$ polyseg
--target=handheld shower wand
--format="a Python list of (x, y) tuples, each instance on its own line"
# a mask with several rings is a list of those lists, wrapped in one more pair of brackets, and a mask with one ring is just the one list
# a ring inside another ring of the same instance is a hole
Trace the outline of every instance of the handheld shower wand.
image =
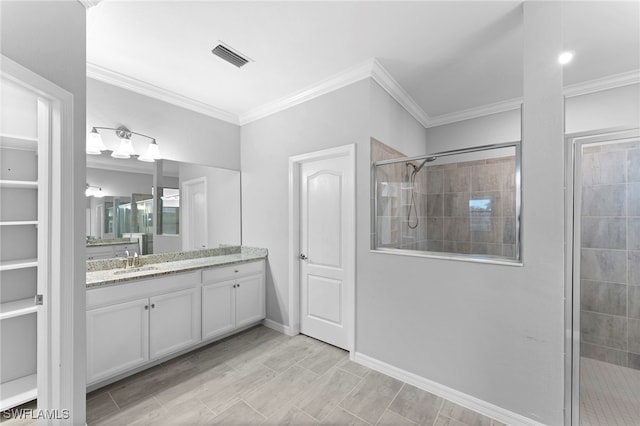
[[(410, 166), (414, 168), (409, 178), (411, 193), (409, 207), (407, 213), (407, 224), (410, 229), (414, 229), (418, 227), (419, 223), (419, 219), (415, 199), (415, 179), (418, 172), (424, 167), (427, 162), (433, 162), (438, 158), (434, 156), (431, 156), (424, 159), (420, 165), (418, 166), (410, 162), (405, 163), (408, 168)], [(415, 220), (415, 224), (412, 224), (411, 217), (411, 213), (412, 209), (414, 212)]]

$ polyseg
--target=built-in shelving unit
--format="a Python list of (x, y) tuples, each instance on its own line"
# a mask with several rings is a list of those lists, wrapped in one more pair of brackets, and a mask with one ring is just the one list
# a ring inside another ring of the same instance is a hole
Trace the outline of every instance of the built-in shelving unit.
[(0, 320), (7, 319), (36, 312), (37, 308), (32, 297), (23, 299), (13, 301), (0, 304)]
[(38, 137), (39, 117), (39, 101), (36, 95), (9, 82), (1, 81), (3, 95), (1, 108), (0, 145), (0, 243), (0, 410), (5, 410), (35, 399), (37, 395), (37, 319), (38, 311), (35, 301), (39, 280), (46, 276), (45, 268), (40, 268), (41, 245), (46, 247), (46, 235), (38, 229), (39, 221), (46, 215), (41, 190), (46, 190), (46, 186), (42, 185), (48, 166), (40, 158), (39, 152), (41, 144)]

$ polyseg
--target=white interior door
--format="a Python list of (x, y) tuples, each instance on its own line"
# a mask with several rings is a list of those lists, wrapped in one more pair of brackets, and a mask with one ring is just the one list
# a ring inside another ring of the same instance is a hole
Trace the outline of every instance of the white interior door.
[(203, 177), (183, 182), (182, 189), (184, 195), (183, 216), (183, 250), (192, 250), (208, 248), (207, 203), (207, 186), (206, 177)]
[(350, 156), (343, 155), (335, 157), (309, 161), (301, 164), (300, 175), (300, 270), (301, 274), (300, 287), (300, 329), (302, 333), (342, 348), (349, 349), (349, 330), (352, 305), (349, 295), (349, 289), (352, 285), (352, 269), (349, 246), (354, 232), (350, 216), (354, 202), (353, 161)]

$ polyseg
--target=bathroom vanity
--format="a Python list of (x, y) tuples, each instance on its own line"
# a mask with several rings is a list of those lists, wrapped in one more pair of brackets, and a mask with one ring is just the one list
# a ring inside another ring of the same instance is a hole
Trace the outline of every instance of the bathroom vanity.
[(257, 324), (265, 317), (265, 261), (268, 250), (238, 247), (144, 256), (140, 258), (140, 266), (125, 269), (123, 259), (87, 262), (87, 385), (91, 390), (165, 360)]

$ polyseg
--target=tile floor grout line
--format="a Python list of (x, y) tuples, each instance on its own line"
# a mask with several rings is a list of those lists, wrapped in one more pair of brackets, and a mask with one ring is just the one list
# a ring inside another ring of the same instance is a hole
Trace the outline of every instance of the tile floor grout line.
[(435, 426), (439, 417), (440, 417), (442, 410), (442, 409), (444, 406), (446, 399), (439, 396), (436, 396), (442, 400), (435, 416), (433, 422), (431, 426)]
[[(333, 408), (330, 412), (321, 419), (319, 419), (307, 412), (303, 409), (299, 407), (302, 411), (308, 414), (319, 422), (321, 422), (329, 416), (337, 407), (344, 408), (339, 405), (353, 392), (358, 385), (363, 381), (364, 377), (360, 377), (355, 375), (352, 375), (358, 379), (358, 382), (354, 384), (354, 385), (345, 395)], [(346, 371), (345, 371), (345, 373), (352, 374)], [(338, 369), (340, 369), (339, 366)]]
[[(407, 383), (403, 382), (402, 381), (402, 385), (388, 404), (378, 419), (375, 424), (378, 425), (384, 414), (389, 408), (395, 400)], [(399, 414), (399, 416), (401, 414), (397, 413), (395, 414)], [(404, 416), (401, 415), (403, 418)]]
[[(268, 417), (255, 408), (248, 402), (242, 398), (240, 398), (239, 401), (244, 403), (250, 408), (266, 420), (268, 420), (269, 417)], [(229, 407), (221, 412), (221, 414), (228, 409), (235, 405), (234, 403), (231, 407)]]
[(121, 411), (122, 410), (115, 400), (111, 394), (111, 391), (107, 391), (107, 393), (109, 397), (113, 402), (118, 410), (119, 411)]
[(340, 407), (341, 409), (350, 414), (356, 418), (363, 421), (364, 422), (369, 425), (374, 426), (376, 426), (375, 425), (367, 421), (361, 417), (352, 412), (345, 408), (341, 406)]

